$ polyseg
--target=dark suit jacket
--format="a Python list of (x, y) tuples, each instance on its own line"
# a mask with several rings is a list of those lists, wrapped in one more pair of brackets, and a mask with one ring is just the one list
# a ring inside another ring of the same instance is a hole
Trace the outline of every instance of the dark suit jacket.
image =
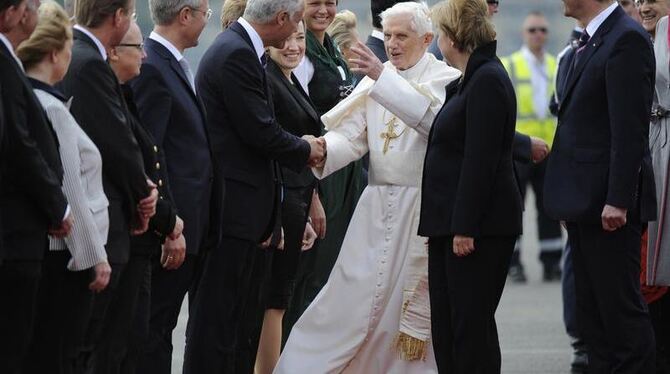
[[(286, 78), (277, 64), (270, 59), (267, 65), (267, 77), (274, 105), (276, 119), (283, 129), (296, 136), (311, 135), (320, 136), (322, 125), (319, 117), (309, 97), (303, 90), (296, 77), (292, 76), (292, 83)], [(284, 187), (293, 188), (315, 186), (317, 180), (310, 169), (306, 166), (298, 173), (287, 167), (282, 167), (283, 183)]]
[(173, 200), (171, 190), (168, 182), (165, 165), (165, 153), (156, 144), (152, 135), (139, 120), (139, 113), (133, 95), (132, 89), (127, 85), (121, 86), (130, 115), (129, 120), (134, 135), (142, 152), (144, 167), (148, 177), (156, 184), (159, 194), (155, 215), (150, 219), (148, 231), (141, 235), (131, 237), (131, 250), (132, 254), (148, 255), (155, 254), (165, 239), (174, 229), (177, 213)]
[(185, 223), (184, 233), (187, 243), (187, 252), (191, 254), (199, 253), (209, 228), (215, 242), (220, 229), (223, 194), (222, 182), (220, 176), (214, 184), (214, 165), (206, 122), (205, 110), (199, 97), (194, 93), (180, 64), (165, 46), (151, 39), (146, 39), (145, 44), (146, 57), (143, 63), (140, 76), (131, 82), (141, 122), (152, 134), (158, 147), (164, 152), (166, 173), (164, 180), (169, 185), (180, 217)]
[(125, 263), (129, 255), (130, 228), (136, 224), (138, 218), (136, 208), (140, 200), (148, 196), (149, 192), (143, 165), (142, 155), (129, 123), (128, 112), (119, 83), (108, 63), (104, 61), (95, 44), (87, 35), (75, 29), (71, 63), (67, 74), (59, 86), (62, 92), (68, 97), (72, 97), (71, 112), (79, 124), (99, 149), (103, 163), (103, 188), (109, 200), (110, 228), (106, 248), (110, 263)]
[(419, 235), (430, 237), (461, 235), (476, 237), (500, 235), (517, 235), (521, 233), (522, 201), (513, 170), (512, 151), (516, 119), (516, 101), (512, 84), (502, 64), (496, 57), (496, 42), (494, 41), (475, 50), (470, 58), (462, 81), (455, 81), (448, 86), (445, 104), (433, 123), (424, 165)]
[(0, 158), (0, 173), (3, 177), (0, 187), (0, 212), (3, 221), (2, 234), (7, 259), (41, 260), (47, 246), (47, 231), (49, 227), (59, 227), (67, 209), (67, 203), (61, 189), (63, 173), (57, 141), (53, 130), (25, 75), (4, 44), (0, 42), (0, 80), (3, 86), (2, 95), (5, 125), (3, 155), (12, 155)]
[(559, 109), (557, 131), (547, 167), (545, 179), (544, 205), (546, 213), (553, 218), (571, 222), (588, 223), (600, 223), (602, 210), (605, 204), (627, 209), (643, 221), (654, 220), (656, 211), (654, 181), (648, 142), (648, 133), (655, 74), (655, 63), (652, 46), (648, 34), (618, 7), (603, 23), (579, 56), (575, 56), (577, 62), (567, 80)]
[(383, 41), (377, 38), (370, 35), (366, 42), (366, 46), (372, 50), (372, 51), (381, 62), (384, 63), (388, 61), (388, 58)]
[(273, 159), (298, 172), (307, 164), (310, 152), (309, 144), (283, 130), (276, 120), (265, 73), (246, 31), (239, 23), (235, 23), (217, 36), (201, 61), (196, 80), (198, 90), (207, 111), (207, 123), (210, 130), (211, 142), (215, 158), (219, 160), (226, 186), (226, 196), (223, 212), (223, 235), (256, 242), (262, 241), (272, 228), (272, 208), (275, 201), (275, 187), (273, 169)]

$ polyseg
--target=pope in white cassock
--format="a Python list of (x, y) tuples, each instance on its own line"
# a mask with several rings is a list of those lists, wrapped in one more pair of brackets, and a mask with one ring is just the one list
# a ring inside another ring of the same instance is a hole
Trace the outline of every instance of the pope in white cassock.
[(370, 152), (369, 184), (362, 194), (347, 231), (339, 257), (326, 285), (293, 328), (275, 371), (280, 374), (316, 373), (437, 373), (430, 337), (430, 314), (427, 279), (427, 239), (417, 236), (423, 163), (431, 124), (444, 102), (446, 85), (461, 74), (426, 52), (433, 38), (427, 5), (411, 2), (397, 4), (381, 14), (389, 63), (382, 64), (361, 42), (354, 49), (360, 58), (350, 61), (359, 67), (352, 70), (367, 74), (350, 96), (322, 117), (326, 129), (327, 157), (324, 165), (314, 171), (318, 178), (323, 178)]

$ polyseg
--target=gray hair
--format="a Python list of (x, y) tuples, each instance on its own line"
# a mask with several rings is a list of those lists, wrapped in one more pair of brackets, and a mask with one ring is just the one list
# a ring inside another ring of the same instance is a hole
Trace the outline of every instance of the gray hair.
[(400, 16), (411, 16), (411, 29), (420, 35), (424, 35), (428, 33), (433, 33), (433, 27), (428, 6), (423, 2), (415, 2), (410, 1), (406, 2), (398, 3), (384, 11), (380, 14), (382, 27), (384, 27), (388, 19)]
[(149, 0), (149, 7), (152, 21), (156, 24), (162, 26), (170, 24), (183, 8), (187, 7), (193, 9), (199, 9), (202, 0)]
[(246, 8), (244, 13), (244, 17), (247, 21), (262, 24), (268, 24), (279, 12), (286, 11), (291, 17), (300, 10), (303, 5), (304, 0), (248, 0)]

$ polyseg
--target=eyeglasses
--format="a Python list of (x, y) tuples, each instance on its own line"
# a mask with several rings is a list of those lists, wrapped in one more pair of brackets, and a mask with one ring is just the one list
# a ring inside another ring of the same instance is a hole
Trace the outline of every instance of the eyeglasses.
[(637, 7), (641, 6), (645, 4), (653, 4), (657, 2), (656, 0), (636, 0), (635, 3)]
[(548, 31), (549, 30), (545, 27), (531, 27), (526, 29), (529, 33), (533, 34), (537, 32), (542, 32), (540, 33), (546, 34)]
[(128, 43), (126, 43), (118, 44), (117, 47), (132, 47), (136, 48), (141, 51), (144, 47), (144, 42), (136, 44)]
[(213, 13), (212, 9), (208, 9), (205, 11), (195, 8), (189, 8), (193, 11), (199, 12), (203, 13), (207, 20), (209, 20), (213, 14)]
[(486, 0), (487, 4), (497, 6), (499, 6), (499, 0)]

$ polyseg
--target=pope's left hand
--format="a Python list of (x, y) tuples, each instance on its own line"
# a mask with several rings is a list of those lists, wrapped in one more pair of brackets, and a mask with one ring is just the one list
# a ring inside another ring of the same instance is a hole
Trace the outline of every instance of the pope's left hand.
[(468, 255), (475, 251), (474, 242), (474, 238), (460, 235), (455, 235), (453, 241), (453, 253), (459, 257), (463, 257)]
[(351, 51), (356, 54), (359, 58), (353, 58), (348, 61), (352, 64), (351, 72), (357, 73), (365, 75), (376, 81), (379, 77), (384, 69), (384, 65), (382, 63), (376, 56), (365, 44), (360, 41), (358, 41), (355, 45), (351, 47)]

